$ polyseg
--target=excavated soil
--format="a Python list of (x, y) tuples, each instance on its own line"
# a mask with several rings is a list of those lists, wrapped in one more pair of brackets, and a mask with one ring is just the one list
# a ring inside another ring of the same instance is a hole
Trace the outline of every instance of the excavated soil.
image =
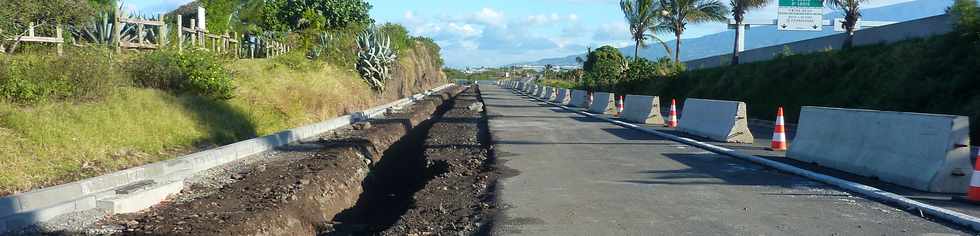
[[(495, 184), (499, 175), (495, 168), (487, 122), (478, 88), (474, 87), (464, 92), (448, 103), (451, 108), (440, 117), (433, 119), (425, 135), (419, 138), (422, 154), (405, 159), (389, 159), (398, 166), (389, 171), (381, 170), (372, 171), (372, 176), (365, 183), (365, 192), (356, 205), (340, 214), (334, 220), (336, 224), (319, 235), (488, 235), (497, 208), (494, 203)], [(387, 157), (378, 167), (386, 166)]]
[(433, 96), (403, 110), (387, 114), (384, 118), (371, 120), (370, 126), (323, 136), (318, 140), (300, 143), (277, 151), (272, 160), (254, 163), (231, 175), (220, 185), (190, 185), (178, 196), (144, 212), (120, 215), (104, 220), (104, 224), (119, 227), (120, 235), (488, 235), (497, 209), (495, 203), (495, 183), (500, 174), (495, 168), (487, 122), (478, 88), (474, 87), (464, 91), (457, 87)]
[(418, 136), (425, 133), (429, 118), (440, 115), (448, 106), (450, 98), (462, 91), (457, 87), (436, 95), (430, 96), (403, 111), (386, 115), (384, 119), (371, 120), (370, 127), (360, 130), (354, 130), (336, 137), (325, 137), (320, 140), (293, 145), (284, 149), (275, 160), (230, 176), (235, 181), (216, 189), (196, 189), (192, 186), (185, 189), (185, 193), (206, 192), (210, 193), (190, 200), (166, 202), (146, 211), (135, 214), (118, 215), (106, 221), (124, 227), (119, 234), (126, 235), (314, 235), (330, 228), (334, 216), (360, 201), (362, 193), (372, 187), (363, 184), (365, 179), (374, 176), (374, 170), (382, 168), (387, 159), (398, 159), (401, 153), (414, 148)]

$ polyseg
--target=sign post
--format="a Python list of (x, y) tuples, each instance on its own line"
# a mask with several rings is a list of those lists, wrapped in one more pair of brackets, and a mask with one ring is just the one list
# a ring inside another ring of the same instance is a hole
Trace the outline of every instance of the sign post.
[(777, 24), (779, 30), (796, 31), (823, 31), (823, 0), (779, 0)]

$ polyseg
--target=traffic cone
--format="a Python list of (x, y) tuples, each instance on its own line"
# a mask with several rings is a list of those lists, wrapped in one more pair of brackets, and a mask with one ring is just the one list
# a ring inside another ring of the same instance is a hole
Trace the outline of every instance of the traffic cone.
[(678, 121), (676, 107), (676, 99), (672, 99), (669, 115), (668, 121), (666, 127), (670, 127), (673, 128), (678, 126)]
[(980, 157), (980, 153), (978, 153), (977, 158), (978, 158), (975, 165), (967, 195), (967, 200), (974, 202), (980, 202), (980, 170)]
[(776, 151), (786, 151), (788, 147), (788, 143), (786, 138), (785, 129), (783, 108), (779, 107), (777, 112), (777, 116), (773, 135), (770, 149)]
[(621, 115), (624, 110), (624, 105), (623, 96), (618, 96), (617, 98), (617, 102), (616, 106), (617, 110), (616, 117), (622, 116)]

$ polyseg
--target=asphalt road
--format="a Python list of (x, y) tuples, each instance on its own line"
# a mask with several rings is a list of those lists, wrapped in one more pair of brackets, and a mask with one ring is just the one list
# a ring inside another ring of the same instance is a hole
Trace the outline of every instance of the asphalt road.
[(935, 234), (969, 235), (963, 229), (927, 220), (883, 204), (862, 198), (820, 183), (625, 128), (550, 106), (496, 87), (484, 85), (481, 89), (488, 114), (497, 157), (503, 167), (515, 170), (516, 175), (500, 180), (498, 202), (504, 210), (494, 226), (494, 234), (515, 235), (912, 235)]

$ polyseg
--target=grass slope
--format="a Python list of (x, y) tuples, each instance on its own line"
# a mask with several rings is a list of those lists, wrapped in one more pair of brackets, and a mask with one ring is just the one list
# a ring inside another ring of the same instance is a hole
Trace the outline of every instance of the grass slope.
[(104, 99), (88, 103), (50, 102), (28, 107), (0, 102), (0, 165), (5, 169), (0, 173), (0, 196), (20, 191), (72, 181), (138, 165), (172, 158), (178, 154), (272, 133), (281, 130), (323, 120), (351, 111), (362, 109), (381, 102), (373, 100), (373, 93), (353, 72), (337, 70), (327, 65), (309, 70), (296, 70), (265, 60), (239, 60), (228, 66), (235, 73), (236, 97), (227, 101), (211, 100), (195, 96), (177, 95), (153, 89), (123, 87), (115, 90)]

